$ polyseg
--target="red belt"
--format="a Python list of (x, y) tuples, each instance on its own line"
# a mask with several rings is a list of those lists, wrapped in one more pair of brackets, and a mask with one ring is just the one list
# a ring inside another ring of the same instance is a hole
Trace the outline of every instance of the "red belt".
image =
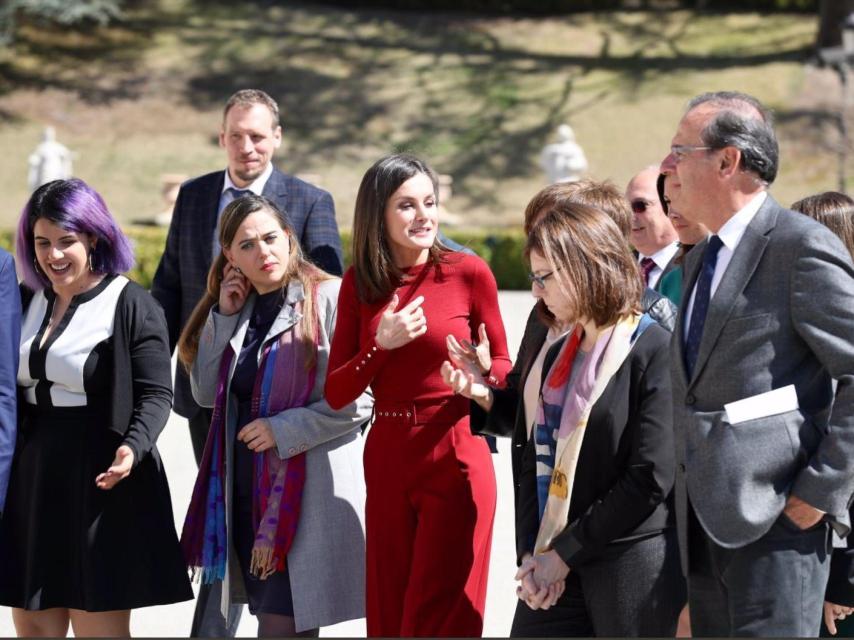
[(461, 396), (454, 396), (449, 398), (433, 400), (417, 400), (409, 402), (378, 401), (374, 407), (374, 416), (375, 420), (379, 419), (396, 421), (411, 425), (420, 425), (429, 423), (442, 424), (456, 423), (461, 418), (469, 414), (469, 400)]

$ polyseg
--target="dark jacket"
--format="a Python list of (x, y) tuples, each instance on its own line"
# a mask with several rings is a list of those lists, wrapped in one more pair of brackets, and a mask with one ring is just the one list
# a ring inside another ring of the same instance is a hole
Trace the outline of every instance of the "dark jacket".
[[(544, 343), (549, 329), (540, 318), (535, 307), (530, 312), (514, 365), (507, 375), (505, 389), (495, 395), (492, 409), (488, 414), (475, 402), (471, 402), (471, 430), (477, 434), (512, 438), (511, 449), (511, 460), (514, 485), (514, 500), (518, 491), (519, 472), (523, 450), (527, 442), (527, 427), (525, 420), (523, 389), (532, 365)], [(676, 307), (666, 298), (647, 287), (643, 295), (641, 308), (668, 331), (672, 331), (675, 321)], [(545, 367), (544, 374), (549, 370)]]
[[(669, 497), (675, 480), (675, 467), (669, 367), (669, 333), (654, 323), (640, 337), (593, 407), (588, 422), (578, 462), (566, 529), (553, 540), (552, 547), (571, 568), (597, 559), (609, 543), (624, 542), (662, 532), (673, 524)], [(532, 550), (539, 527), (535, 451), (532, 439), (525, 446), (520, 470), (516, 533), (518, 557)], [(565, 338), (558, 341), (548, 352), (543, 367), (547, 372), (560, 350)]]
[[(225, 173), (221, 170), (188, 181), (182, 185), (176, 201), (164, 251), (153, 280), (152, 294), (163, 307), (169, 331), (169, 347), (174, 349), (181, 332), (196, 305), (205, 293), (208, 271), (212, 263), (212, 247)], [(330, 193), (274, 169), (262, 193), (285, 212), (306, 255), (327, 272), (337, 275), (343, 273), (340, 238)], [(200, 409), (192, 398), (188, 375), (179, 364), (175, 377), (175, 411), (187, 418), (193, 417)]]

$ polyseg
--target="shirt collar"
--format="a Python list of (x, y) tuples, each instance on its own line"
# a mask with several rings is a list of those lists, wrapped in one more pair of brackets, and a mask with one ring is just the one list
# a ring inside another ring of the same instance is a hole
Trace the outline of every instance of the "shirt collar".
[(725, 246), (732, 251), (734, 251), (746, 229), (765, 201), (768, 195), (766, 191), (763, 191), (758, 194), (740, 210), (727, 221), (720, 229), (717, 234)]
[(675, 241), (664, 247), (650, 256), (645, 256), (639, 252), (638, 257), (639, 261), (646, 257), (652, 259), (656, 266), (663, 270), (670, 262), (675, 255), (679, 248), (678, 241)]
[(263, 190), (268, 180), (272, 174), (273, 167), (271, 161), (262, 173), (262, 174), (246, 187), (239, 187), (234, 184), (230, 177), (228, 169), (226, 167), (222, 193), (231, 188), (239, 190), (246, 190), (250, 191), (256, 195), (262, 195)]

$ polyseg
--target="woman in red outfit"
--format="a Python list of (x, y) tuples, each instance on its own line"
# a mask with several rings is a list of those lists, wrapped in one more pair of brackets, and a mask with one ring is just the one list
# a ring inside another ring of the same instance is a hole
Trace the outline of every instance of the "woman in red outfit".
[(422, 160), (400, 153), (381, 159), (364, 175), (356, 201), (353, 230), (353, 265), (342, 279), (336, 332), (332, 343), (325, 394), (332, 408), (348, 405), (369, 386), (375, 396), (375, 415), (365, 448), (367, 567), (367, 630), (369, 636), (479, 636), (482, 632), (496, 491), (494, 473), (486, 441), (470, 432), (468, 399), (454, 395), (441, 379), (440, 366), (448, 356), (447, 339), (474, 341), (483, 324), (492, 350), (491, 378), (499, 385), (511, 366), (498, 307), (496, 283), (486, 264), (475, 256), (447, 250), (437, 238), (438, 177)]

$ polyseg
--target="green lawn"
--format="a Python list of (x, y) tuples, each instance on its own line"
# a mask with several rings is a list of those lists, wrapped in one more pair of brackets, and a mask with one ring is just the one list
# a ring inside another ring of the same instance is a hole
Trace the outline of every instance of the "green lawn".
[(588, 156), (592, 177), (613, 179), (621, 188), (635, 171), (662, 158), (687, 98), (703, 90), (737, 89), (751, 92), (778, 111), (783, 152), (782, 172), (773, 193), (786, 203), (814, 191), (835, 187), (835, 159), (831, 152), (834, 78), (804, 69), (803, 62), (815, 37), (816, 19), (808, 15), (699, 15), (686, 11), (577, 14), (543, 20), (342, 10), (297, 3), (272, 8), (255, 2), (195, 5), (183, 0), (161, 0), (158, 8), (129, 14), (126, 24), (88, 34), (26, 27), (18, 44), (0, 53), (0, 190), (3, 194), (0, 226), (12, 225), (26, 199), (26, 161), (47, 122), (56, 126), (59, 139), (78, 153), (75, 172), (102, 192), (115, 214), (125, 221), (161, 211), (160, 177), (164, 172), (194, 175), (225, 166), (216, 142), (222, 103), (233, 90), (251, 86), (267, 89), (281, 104), (286, 141), (276, 160), (285, 171), (318, 174), (337, 201), (340, 224), (348, 226), (359, 178), (379, 155), (401, 148), (425, 155), (440, 172), (453, 174), (455, 195), (448, 208), (474, 225), (516, 224), (528, 199), (544, 182), (536, 157), (559, 123), (569, 121)]

